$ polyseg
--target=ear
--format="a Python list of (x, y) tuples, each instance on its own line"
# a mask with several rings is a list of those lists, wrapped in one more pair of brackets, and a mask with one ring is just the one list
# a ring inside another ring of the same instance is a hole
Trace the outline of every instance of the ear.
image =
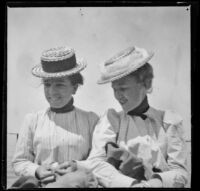
[(146, 93), (150, 94), (151, 92), (152, 94), (153, 88), (151, 86), (147, 91), (146, 89)]
[(151, 88), (152, 90), (152, 79), (145, 79), (144, 83), (143, 83), (145, 88), (147, 91), (148, 92)]
[(75, 94), (78, 88), (78, 84), (77, 84), (73, 86), (73, 90), (72, 94)]

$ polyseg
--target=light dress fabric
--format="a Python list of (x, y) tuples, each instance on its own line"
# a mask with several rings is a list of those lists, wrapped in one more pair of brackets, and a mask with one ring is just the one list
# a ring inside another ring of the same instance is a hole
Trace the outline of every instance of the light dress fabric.
[(161, 170), (162, 172), (152, 174), (150, 178), (158, 176), (162, 179), (163, 187), (182, 187), (187, 184), (188, 176), (187, 164), (186, 163), (187, 153), (185, 141), (183, 137), (182, 119), (178, 114), (171, 111), (161, 111), (150, 107), (145, 114), (148, 116), (144, 121), (141, 117), (135, 116), (130, 116), (123, 112), (117, 112), (113, 109), (109, 109), (100, 119), (94, 130), (92, 148), (91, 152), (87, 160), (83, 161), (77, 161), (78, 167), (93, 170), (93, 172), (103, 187), (130, 187), (134, 184), (136, 180), (130, 177), (124, 175), (117, 170), (111, 165), (105, 162), (106, 158), (105, 146), (107, 142), (115, 142), (120, 146), (142, 158), (144, 162), (152, 168), (154, 167)]
[(92, 136), (94, 128), (99, 118), (94, 112), (87, 112), (75, 107), (72, 111), (65, 113), (58, 113), (52, 112), (49, 108), (35, 113), (27, 114), (19, 132), (19, 135), (14, 155), (12, 162), (12, 166), (16, 175), (28, 177), (35, 177), (35, 171), (39, 165), (49, 165), (57, 163), (62, 163), (66, 161), (75, 160), (82, 160), (86, 159), (88, 155), (91, 148), (92, 140)]

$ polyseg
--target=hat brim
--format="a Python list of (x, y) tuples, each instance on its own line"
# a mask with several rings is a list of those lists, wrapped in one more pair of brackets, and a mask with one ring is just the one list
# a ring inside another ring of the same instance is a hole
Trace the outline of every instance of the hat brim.
[(111, 82), (112, 82), (119, 79), (124, 77), (135, 71), (141, 67), (145, 64), (152, 58), (154, 54), (153, 52), (149, 52), (149, 56), (142, 61), (136, 66), (138, 67), (134, 67), (130, 68), (126, 71), (122, 73), (115, 75), (117, 76), (110, 77), (104, 78), (106, 77), (100, 77), (102, 78), (97, 81), (97, 84), (105, 84)]
[(36, 65), (34, 68), (33, 66), (32, 73), (33, 75), (40, 78), (59, 78), (72, 75), (78, 73), (83, 70), (87, 66), (86, 62), (82, 59), (81, 60), (77, 60), (77, 65), (73, 69), (65, 71), (53, 73), (48, 73), (44, 71), (41, 65)]

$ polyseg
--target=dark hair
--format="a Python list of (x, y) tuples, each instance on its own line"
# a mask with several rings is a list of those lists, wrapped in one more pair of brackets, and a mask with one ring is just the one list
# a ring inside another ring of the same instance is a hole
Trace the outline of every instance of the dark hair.
[(148, 81), (149, 86), (148, 84), (149, 87), (147, 88), (150, 88), (152, 84), (152, 80), (154, 76), (153, 73), (153, 67), (148, 63), (145, 64), (141, 67), (135, 71), (129, 74), (129, 75), (134, 77), (137, 81), (139, 83), (144, 83), (146, 85)]
[[(70, 81), (73, 86), (78, 85), (76, 86), (83, 85), (83, 80), (84, 82), (83, 77), (80, 73), (77, 73), (69, 76), (61, 77), (62, 78), (66, 78), (70, 80)], [(56, 79), (54, 78), (42, 78), (42, 83), (43, 83), (45, 79)]]
[(79, 85), (77, 86), (82, 85), (83, 85), (83, 80), (84, 82), (83, 77), (81, 73), (77, 73), (69, 76), (68, 75), (68, 79), (72, 82), (71, 83), (73, 86), (75, 85)]

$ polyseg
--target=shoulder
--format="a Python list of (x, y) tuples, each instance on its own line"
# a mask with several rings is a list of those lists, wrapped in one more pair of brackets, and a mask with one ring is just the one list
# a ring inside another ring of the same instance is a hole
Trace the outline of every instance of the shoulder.
[(176, 112), (172, 110), (166, 110), (164, 116), (163, 122), (163, 126), (165, 131), (169, 137), (174, 139), (175, 138), (180, 138), (178, 139), (184, 142), (185, 141), (184, 136), (183, 120), (181, 116), (181, 115)]
[(180, 130), (182, 126), (182, 121), (183, 121), (181, 116), (176, 112), (172, 110), (159, 110), (152, 107), (151, 106), (148, 112), (147, 112), (149, 116), (156, 120), (163, 128), (166, 131), (164, 132), (169, 132), (170, 129), (174, 131), (179, 129)]
[(104, 113), (110, 118), (112, 118), (119, 119), (120, 117), (121, 112), (117, 112), (115, 109), (111, 108), (110, 108)]
[(32, 121), (34, 121), (41, 117), (43, 117), (48, 111), (48, 109), (42, 109), (44, 110), (40, 110), (35, 112), (30, 112), (25, 115), (25, 120)]
[(20, 133), (24, 134), (23, 132), (29, 131), (34, 132), (34, 131), (36, 127), (38, 122), (38, 118), (43, 115), (45, 114), (45, 110), (41, 110), (39, 111), (34, 112), (30, 112), (26, 114), (25, 114), (22, 124), (20, 128)]
[(181, 116), (176, 112), (171, 110), (166, 110), (164, 114), (163, 122), (163, 126), (165, 130), (165, 131), (169, 132), (171, 135), (175, 135), (178, 131), (178, 133), (181, 137), (183, 134), (182, 122), (183, 120)]
[(102, 117), (102, 119), (108, 120), (111, 125), (114, 126), (119, 126), (120, 122), (120, 117), (122, 113), (121, 112), (117, 112), (115, 109), (111, 108), (110, 108), (107, 110), (106, 111)]
[(150, 107), (150, 108), (147, 113), (148, 113), (149, 116), (152, 117), (165, 124), (171, 124), (176, 125), (182, 122), (182, 117), (176, 112), (172, 110), (162, 110), (156, 109), (152, 107)]
[(152, 107), (150, 107), (148, 111), (146, 113), (149, 117), (154, 119), (158, 122), (159, 122), (160, 125), (164, 124), (163, 123), (164, 113), (166, 113), (162, 110), (156, 109)]
[(178, 124), (182, 123), (183, 119), (182, 120), (181, 114), (180, 116), (177, 112), (170, 110), (166, 110), (164, 113), (163, 123), (164, 122), (166, 124), (178, 125)]
[(108, 132), (110, 133), (113, 132), (117, 133), (119, 129), (120, 125), (120, 118), (119, 111), (118, 113), (115, 109), (109, 108), (111, 109), (107, 109), (101, 116), (95, 128), (95, 130), (96, 134)]
[(91, 111), (86, 111), (82, 109), (75, 107), (75, 112), (77, 113), (83, 117), (85, 117), (91, 119), (98, 120), (99, 118), (99, 117), (95, 112)]

